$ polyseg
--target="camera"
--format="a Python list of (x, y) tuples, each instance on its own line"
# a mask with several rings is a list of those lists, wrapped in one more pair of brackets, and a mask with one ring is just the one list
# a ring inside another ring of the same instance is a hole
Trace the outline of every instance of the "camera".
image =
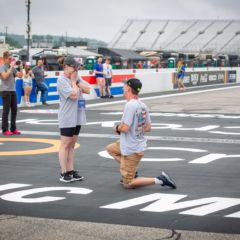
[(17, 60), (15, 66), (15, 68), (17, 71), (21, 71), (22, 64), (21, 60)]

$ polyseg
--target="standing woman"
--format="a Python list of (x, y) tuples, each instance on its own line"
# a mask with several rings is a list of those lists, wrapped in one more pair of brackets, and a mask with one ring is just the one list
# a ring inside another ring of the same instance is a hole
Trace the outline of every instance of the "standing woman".
[(32, 82), (33, 74), (31, 70), (31, 66), (29, 62), (26, 62), (26, 63), (23, 70), (23, 82), (24, 98), (25, 104), (26, 106), (30, 106), (30, 99), (29, 99), (31, 91), (32, 91)]
[(103, 69), (103, 65), (102, 63), (103, 59), (102, 57), (98, 57), (97, 62), (96, 64), (95, 62), (94, 68), (94, 72), (96, 77), (96, 81), (99, 88), (100, 99), (101, 98), (105, 98), (105, 93), (104, 95), (105, 87), (105, 81), (104, 74), (105, 76)]
[(185, 65), (183, 61), (179, 61), (178, 64), (177, 74), (176, 79), (177, 79), (178, 89), (181, 90), (181, 88), (184, 92), (185, 88), (184, 82), (185, 70)]
[(86, 124), (85, 105), (85, 100), (83, 97), (83, 93), (90, 94), (90, 89), (88, 84), (78, 77), (78, 69), (79, 65), (72, 56), (67, 56), (63, 61), (64, 73), (58, 79), (57, 83), (57, 87), (60, 98), (59, 112), (58, 116), (61, 139), (59, 154), (59, 160), (61, 171), (60, 181), (65, 182), (79, 181), (83, 180), (83, 176), (80, 176), (78, 172), (74, 168), (74, 148), (82, 125)]

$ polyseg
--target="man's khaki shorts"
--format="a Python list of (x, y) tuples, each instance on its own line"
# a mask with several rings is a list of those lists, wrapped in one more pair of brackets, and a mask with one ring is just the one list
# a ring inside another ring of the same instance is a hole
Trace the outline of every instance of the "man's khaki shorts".
[(109, 151), (115, 155), (117, 155), (121, 157), (120, 167), (120, 171), (122, 178), (124, 184), (129, 184), (134, 178), (140, 161), (144, 154), (143, 152), (135, 153), (131, 155), (125, 156), (121, 155), (120, 147), (120, 143), (118, 140), (117, 142), (110, 144), (107, 147), (108, 151)]

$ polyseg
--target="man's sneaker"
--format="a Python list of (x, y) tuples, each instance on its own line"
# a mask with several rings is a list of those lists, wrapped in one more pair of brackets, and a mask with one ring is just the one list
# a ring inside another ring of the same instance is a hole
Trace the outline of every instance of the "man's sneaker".
[(83, 181), (84, 179), (84, 177), (80, 175), (78, 171), (73, 170), (68, 172), (67, 172), (71, 177), (72, 175), (72, 179), (75, 181)]
[(46, 106), (51, 106), (46, 102), (41, 103)]
[(163, 182), (162, 186), (166, 186), (170, 187), (174, 189), (176, 189), (176, 185), (175, 183), (170, 177), (167, 173), (163, 172), (162, 173), (159, 177), (158, 175), (157, 178)]
[(22, 133), (18, 130), (16, 129), (11, 133), (15, 135), (20, 135)]
[(3, 136), (4, 135), (8, 136), (13, 135), (13, 132), (12, 132), (8, 130), (7, 130), (3, 132)]
[(74, 181), (71, 175), (68, 175), (70, 174), (66, 172), (62, 174), (61, 175), (59, 179), (61, 182), (65, 182), (69, 183)]
[[(138, 171), (136, 171), (134, 178), (138, 178), (139, 176)], [(123, 185), (123, 180), (121, 178), (120, 183), (121, 184)]]
[(114, 98), (114, 96), (112, 95), (110, 95), (109, 98)]

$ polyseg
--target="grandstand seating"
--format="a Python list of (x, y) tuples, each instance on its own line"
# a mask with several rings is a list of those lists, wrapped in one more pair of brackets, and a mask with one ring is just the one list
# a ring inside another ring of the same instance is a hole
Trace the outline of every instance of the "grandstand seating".
[(108, 47), (136, 50), (148, 50), (186, 52), (203, 52), (212, 53), (235, 54), (240, 54), (240, 20), (210, 20), (201, 20), (197, 19), (191, 20), (173, 20), (129, 19), (117, 33), (110, 43)]

